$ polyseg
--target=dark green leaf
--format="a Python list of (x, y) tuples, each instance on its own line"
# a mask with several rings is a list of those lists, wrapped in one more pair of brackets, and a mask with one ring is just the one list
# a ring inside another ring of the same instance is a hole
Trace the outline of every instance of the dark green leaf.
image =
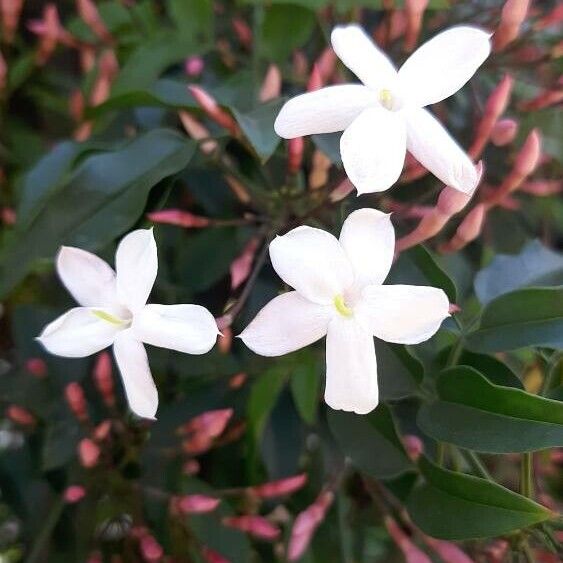
[(294, 401), (298, 411), (303, 420), (308, 424), (312, 424), (316, 421), (319, 402), (319, 395), (321, 383), (320, 368), (318, 361), (314, 354), (307, 354), (303, 353), (298, 356), (295, 367), (292, 372), (290, 385)]
[(185, 0), (167, 0), (167, 9), (176, 26), (183, 36), (192, 40), (195, 38), (198, 42), (208, 42), (212, 39), (213, 23), (213, 3), (208, 0), (191, 0), (188, 2)]
[(523, 389), (523, 384), (513, 371), (505, 364), (494, 356), (482, 354), (474, 353), (464, 349), (458, 361), (458, 365), (465, 365), (474, 368), (485, 376), (492, 384), (508, 387), (513, 387)]
[(519, 290), (500, 296), (489, 303), (484, 310), (479, 328), (467, 337), (467, 346), (474, 351), (485, 352), (495, 352), (515, 349), (528, 346), (541, 346), (557, 348), (563, 346), (563, 286), (555, 288), (532, 288)]
[(412, 468), (396, 430), (390, 410), (385, 404), (380, 404), (375, 410), (366, 415), (357, 415), (353, 413), (330, 410), (327, 415), (330, 428), (343, 453), (350, 458), (357, 468), (373, 476), (380, 478), (392, 478)]
[(395, 400), (416, 394), (424, 374), (422, 364), (413, 356), (408, 351), (406, 347), (389, 343), (376, 339), (375, 344), (378, 367), (378, 377), (380, 389), (380, 396), (382, 400)]
[(446, 370), (438, 377), (437, 386), (439, 400), (421, 406), (418, 417), (418, 424), (423, 431), (437, 440), (452, 443), (465, 448), (483, 452), (496, 453), (524, 452), (563, 445), (563, 403), (527, 393), (520, 389), (494, 385), (478, 372), (472, 368), (461, 366)]
[(421, 458), (419, 465), (426, 482), (415, 489), (409, 498), (407, 508), (414, 523), (430, 536), (450, 540), (460, 540), (495, 536), (509, 533), (549, 519), (553, 515), (550, 511), (536, 503), (495, 483), (473, 476), (442, 469), (430, 462), (425, 458)]

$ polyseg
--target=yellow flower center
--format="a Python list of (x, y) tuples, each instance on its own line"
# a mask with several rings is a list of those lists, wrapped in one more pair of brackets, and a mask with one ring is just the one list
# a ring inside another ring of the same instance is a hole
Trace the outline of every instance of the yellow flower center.
[(95, 316), (109, 323), (117, 325), (121, 325), (126, 324), (124, 323), (126, 322), (119, 318), (104, 311), (100, 310), (93, 310), (92, 313)]
[(382, 89), (379, 94), (379, 99), (382, 106), (389, 110), (393, 110), (393, 97), (391, 91), (388, 89)]
[(334, 305), (337, 310), (342, 316), (347, 317), (352, 317), (353, 313), (352, 309), (347, 305), (343, 296), (343, 295), (339, 294), (334, 297)]

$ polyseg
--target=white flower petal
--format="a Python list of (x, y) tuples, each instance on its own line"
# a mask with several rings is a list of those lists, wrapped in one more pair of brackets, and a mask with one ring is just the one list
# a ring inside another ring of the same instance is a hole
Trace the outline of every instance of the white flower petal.
[(134, 312), (145, 305), (155, 281), (158, 267), (157, 248), (152, 229), (140, 229), (132, 232), (122, 239), (117, 249), (116, 256), (117, 289), (120, 300)]
[(94, 306), (105, 306), (115, 304), (117, 300), (115, 282), (115, 272), (105, 261), (93, 254), (79, 248), (62, 246), (56, 260), (56, 266), (59, 277), (69, 292), (79, 304), (85, 307)]
[(115, 316), (115, 310), (99, 308), (75, 307), (56, 319), (45, 327), (41, 334), (37, 339), (50, 353), (65, 357), (84, 357), (95, 353), (111, 345), (119, 331), (124, 329), (124, 325), (104, 320), (95, 312)]
[(136, 338), (147, 344), (157, 346), (191, 354), (203, 354), (211, 350), (217, 340), (218, 330), (214, 317), (208, 310), (202, 306), (186, 304), (176, 305), (162, 305), (150, 304), (141, 309), (134, 317), (132, 328)]
[(378, 400), (377, 365), (373, 337), (355, 320), (342, 317), (337, 317), (329, 324), (326, 343), (326, 377), (325, 400), (328, 405), (334, 409), (354, 412), (358, 414), (366, 414), (376, 408)]
[(424, 109), (413, 109), (405, 113), (407, 124), (407, 148), (420, 163), (447, 185), (464, 193), (469, 194), (473, 193), (478, 184), (480, 176), (478, 169), (471, 161), (467, 154), (463, 151), (442, 125), (431, 113)]
[(154, 419), (158, 405), (158, 393), (151, 374), (146, 352), (142, 343), (135, 338), (131, 330), (122, 331), (116, 338), (113, 349), (116, 361), (119, 368), (130, 408), (134, 413), (143, 418)]
[(352, 268), (338, 240), (331, 234), (323, 230), (306, 226), (300, 226), (281, 236), (276, 237), (270, 244), (269, 250), (272, 265), (282, 280), (306, 298), (315, 303), (324, 304), (332, 304), (335, 296), (342, 293), (345, 289), (353, 283), (353, 273)]
[(438, 102), (452, 95), (465, 85), (488, 56), (491, 50), (490, 41), (490, 34), (478, 28), (467, 26), (460, 26), (451, 28), (437, 35), (417, 49), (407, 60), (399, 70), (399, 79), (403, 91), (408, 92), (409, 102), (417, 107), (421, 107)]
[(371, 285), (363, 289), (362, 298), (355, 309), (358, 321), (375, 336), (387, 342), (406, 344), (417, 344), (428, 339), (437, 332), (443, 320), (449, 316), (449, 299), (443, 290), (437, 288), (425, 286), (397, 285)]
[(356, 25), (337, 26), (331, 33), (331, 43), (336, 54), (345, 65), (367, 86), (378, 91), (382, 89), (394, 90), (398, 81), (397, 72), (393, 64), (388, 58), (374, 43), (363, 30), (362, 28)]
[(276, 132), (280, 137), (288, 139), (307, 135), (337, 132), (345, 129), (367, 106), (376, 102), (373, 92), (363, 85), (343, 85), (331, 86), (297, 96), (285, 103), (277, 117), (274, 126)]
[(355, 274), (355, 287), (360, 288), (368, 284), (381, 284), (387, 276), (393, 260), (395, 244), (395, 232), (390, 219), (390, 215), (374, 209), (365, 208), (357, 210), (350, 214), (344, 222), (339, 239), (353, 267)]
[(333, 315), (334, 307), (313, 303), (299, 295), (295, 290), (281, 295), (269, 302), (239, 336), (247, 346), (256, 353), (265, 356), (278, 356), (289, 353), (309, 345), (325, 336), (328, 324)]
[(367, 193), (383, 191), (389, 188), (400, 176), (404, 163), (406, 151), (406, 127), (401, 112), (394, 112), (378, 107), (365, 109), (344, 132), (340, 141), (340, 149), (344, 168), (350, 180), (355, 186), (359, 193)]

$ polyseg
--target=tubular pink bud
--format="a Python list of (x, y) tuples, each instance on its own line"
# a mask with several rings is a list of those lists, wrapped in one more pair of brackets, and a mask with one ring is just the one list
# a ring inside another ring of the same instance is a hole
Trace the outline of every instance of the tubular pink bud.
[(84, 114), (85, 104), (84, 96), (80, 90), (76, 89), (70, 94), (69, 99), (69, 111), (70, 115), (75, 122), (79, 123), (82, 119)]
[(419, 548), (413, 543), (411, 539), (399, 526), (394, 519), (387, 515), (384, 519), (385, 525), (392, 539), (403, 554), (407, 563), (432, 563), (430, 558)]
[(535, 181), (530, 181), (523, 184), (520, 188), (521, 191), (537, 196), (542, 197), (548, 196), (563, 192), (563, 180), (537, 180)]
[(206, 546), (203, 546), (201, 552), (202, 555), (206, 563), (230, 563), (230, 561), (217, 552)]
[(204, 68), (204, 62), (202, 58), (198, 56), (193, 56), (186, 59), (184, 64), (184, 68), (187, 75), (191, 77), (195, 77), (199, 76), (202, 72)]
[(353, 185), (347, 177), (346, 179), (339, 184), (333, 191), (329, 197), (330, 201), (334, 203), (341, 201), (347, 197), (354, 189)]
[(236, 290), (248, 277), (250, 275), (252, 264), (260, 242), (258, 238), (253, 238), (248, 242), (240, 255), (232, 262), (230, 267), (231, 283), (231, 290)]
[(161, 224), (165, 224), (187, 228), (203, 228), (209, 226), (211, 222), (209, 218), (200, 216), (178, 209), (168, 209), (150, 213), (146, 216), (153, 222)]
[(81, 465), (86, 468), (91, 468), (97, 465), (101, 451), (97, 444), (92, 440), (88, 438), (85, 438), (80, 441), (78, 448), (79, 457)]
[(259, 100), (262, 102), (266, 102), (279, 97), (281, 91), (282, 81), (282, 76), (278, 66), (274, 64), (271, 64), (268, 69), (259, 93)]
[(218, 146), (216, 141), (210, 138), (211, 134), (208, 129), (186, 111), (180, 111), (178, 114), (181, 122), (187, 133), (195, 140), (199, 141), (205, 139), (199, 146), (204, 154), (211, 154), (216, 150)]
[(152, 535), (148, 534), (140, 538), (139, 544), (139, 548), (144, 561), (147, 563), (156, 563), (161, 560), (164, 554), (164, 551), (162, 547)]
[(27, 372), (34, 376), (38, 378), (42, 378), (47, 376), (47, 366), (44, 360), (40, 358), (29, 358), (25, 363), (25, 368)]
[(498, 52), (502, 50), (518, 36), (520, 28), (526, 17), (530, 0), (507, 0), (503, 7), (501, 14), (500, 23), (493, 37), (493, 49)]
[(118, 71), (118, 64), (114, 52), (111, 50), (106, 50), (101, 56), (99, 62), (99, 71), (90, 96), (90, 101), (93, 107), (102, 104), (109, 96), (111, 85)]
[(63, 495), (64, 501), (68, 504), (74, 504), (80, 501), (87, 494), (83, 486), (77, 485), (72, 485), (67, 487)]
[(321, 73), (316, 63), (312, 68), (306, 90), (309, 92), (317, 90), (323, 87), (324, 83)]
[(4, 91), (6, 87), (7, 83), (7, 81), (8, 67), (5, 59), (1, 53), (0, 54), (0, 92)]
[(220, 503), (220, 499), (198, 494), (186, 495), (178, 499), (177, 500), (177, 506), (180, 511), (186, 514), (195, 514), (206, 513), (214, 511)]
[(219, 351), (223, 354), (227, 354), (230, 350), (232, 345), (233, 335), (232, 329), (228, 326), (223, 326), (220, 330), (222, 334), (218, 336), (218, 347)]
[(563, 88), (556, 90), (548, 90), (540, 94), (534, 98), (520, 104), (518, 108), (525, 111), (529, 111), (541, 109), (557, 104), (563, 101)]
[(534, 28), (537, 30), (548, 28), (554, 26), (560, 26), (563, 22), (563, 4), (557, 4), (547, 15), (541, 18), (535, 23)]
[(23, 5), (23, 0), (0, 0), (0, 11), (2, 26), (2, 35), (5, 42), (9, 44), (13, 42), (18, 25)]
[(26, 409), (17, 405), (9, 405), (6, 411), (6, 415), (9, 419), (18, 424), (24, 426), (33, 426), (36, 421), (34, 416)]
[(322, 83), (323, 84), (327, 83), (334, 71), (335, 66), (337, 59), (336, 55), (334, 51), (331, 47), (326, 47), (321, 54), (317, 60), (314, 65), (313, 70), (316, 68), (320, 76)]
[(288, 151), (288, 172), (291, 174), (296, 174), (301, 168), (304, 150), (304, 141), (303, 137), (296, 137), (287, 141)]
[(307, 481), (307, 474), (301, 474), (296, 476), (295, 476), (267, 483), (257, 486), (251, 488), (252, 492), (257, 496), (261, 498), (269, 498), (291, 494), (304, 486)]
[(428, 0), (405, 0), (406, 28), (404, 43), (404, 50), (407, 52), (411, 52), (416, 47), (422, 24), (424, 13), (428, 5)]
[(225, 128), (235, 137), (238, 133), (238, 126), (235, 120), (225, 111), (219, 106), (215, 99), (199, 86), (195, 85), (191, 85), (187, 87), (198, 104), (209, 117), (211, 119), (221, 126)]
[(327, 511), (334, 499), (334, 494), (330, 491), (325, 491), (319, 495), (315, 502), (299, 514), (295, 520), (291, 533), (288, 549), (288, 561), (296, 561), (304, 554), (316, 530), (324, 519)]
[(115, 404), (114, 384), (112, 374), (112, 367), (110, 354), (104, 351), (99, 354), (96, 361), (93, 372), (94, 383), (105, 405), (112, 408)]
[(229, 408), (227, 409), (212, 410), (203, 413), (193, 418), (185, 425), (183, 427), (184, 432), (204, 432), (209, 436), (214, 438), (220, 435), (226, 427), (233, 414), (234, 410)]
[(7, 207), (2, 207), (0, 210), (0, 216), (1, 222), (5, 225), (10, 226), (15, 224), (17, 219), (17, 215), (13, 208)]
[(55, 50), (59, 39), (61, 27), (57, 8), (54, 4), (48, 4), (44, 7), (43, 14), (43, 32), (41, 35), (41, 40), (36, 57), (36, 61), (39, 66), (45, 64)]
[(101, 17), (95, 4), (92, 0), (76, 0), (78, 12), (81, 18), (97, 37), (108, 43), (112, 43), (113, 39)]
[(305, 79), (308, 71), (308, 63), (307, 58), (302, 51), (295, 51), (293, 55), (293, 72), (295, 76), (299, 79)]
[(518, 130), (518, 123), (515, 119), (506, 118), (500, 120), (495, 124), (491, 133), (491, 141), (496, 146), (504, 146), (512, 142), (516, 137)]
[(248, 533), (257, 538), (272, 541), (276, 539), (280, 536), (281, 532), (279, 528), (271, 523), (263, 517), (259, 516), (239, 516), (237, 517), (226, 517), (222, 519), (222, 523), (226, 526)]
[(243, 47), (249, 50), (252, 46), (253, 37), (251, 28), (249, 26), (242, 18), (238, 17), (234, 17), (232, 21), (232, 26), (236, 36)]
[(440, 248), (442, 252), (454, 252), (459, 250), (475, 239), (480, 234), (486, 213), (486, 204), (480, 203), (473, 208), (465, 217), (457, 229), (454, 238)]
[(182, 468), (182, 472), (187, 475), (193, 476), (198, 474), (200, 470), (200, 465), (198, 461), (194, 459), (186, 461)]
[(518, 154), (515, 161), (514, 170), (522, 176), (528, 176), (533, 172), (538, 164), (541, 153), (541, 141), (538, 129), (533, 129), (527, 138), (524, 144)]
[(243, 371), (232, 376), (229, 380), (229, 388), (232, 389), (240, 389), (244, 384), (247, 381), (248, 377)]
[(459, 212), (468, 204), (471, 199), (471, 196), (457, 190), (448, 186), (447, 186), (440, 191), (436, 207), (443, 214), (450, 217)]
[(462, 309), (456, 304), (450, 303), (449, 305), (448, 312), (451, 316), (451, 314), (455, 314), (461, 312)]
[(76, 382), (72, 382), (67, 385), (65, 389), (65, 397), (70, 410), (79, 421), (84, 422), (88, 420), (87, 404), (83, 390), (80, 384)]
[(474, 563), (473, 559), (472, 559), (456, 545), (454, 543), (442, 540), (432, 538), (423, 534), (422, 537), (425, 543), (439, 556), (442, 561), (449, 563)]
[(105, 440), (109, 435), (111, 431), (112, 425), (111, 420), (105, 420), (98, 424), (95, 429), (93, 435), (96, 441), (101, 442)]
[(411, 460), (416, 461), (424, 451), (424, 446), (422, 441), (417, 435), (408, 435), (403, 436), (403, 443), (408, 455)]

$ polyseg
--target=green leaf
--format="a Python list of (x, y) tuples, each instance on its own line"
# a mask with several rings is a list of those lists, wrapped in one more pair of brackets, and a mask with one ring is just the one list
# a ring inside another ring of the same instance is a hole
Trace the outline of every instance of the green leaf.
[(355, 466), (362, 471), (379, 478), (392, 478), (412, 468), (403, 446), (398, 436), (390, 409), (384, 404), (380, 404), (375, 410), (365, 416), (347, 412), (330, 410), (328, 414), (328, 420), (329, 426), (343, 453), (350, 458)]
[(314, 354), (308, 353), (300, 353), (296, 359), (296, 363), (295, 367), (292, 371), (290, 386), (295, 404), (302, 419), (308, 424), (312, 424), (316, 421), (319, 402), (319, 396), (321, 384), (320, 368), (318, 359)]
[(505, 364), (494, 356), (474, 353), (464, 349), (459, 359), (458, 364), (468, 366), (474, 368), (485, 376), (492, 384), (508, 387), (513, 387), (523, 389), (523, 384), (514, 372)]
[(193, 40), (194, 37), (199, 42), (208, 42), (212, 40), (213, 22), (213, 3), (208, 0), (191, 0), (188, 2), (185, 0), (167, 0), (167, 10), (171, 18), (182, 35)]
[(542, 144), (542, 150), (556, 159), (561, 163), (563, 160), (563, 146), (561, 132), (563, 129), (563, 117), (559, 107), (552, 107), (531, 112), (521, 121), (519, 135), (519, 139), (522, 143), (526, 136), (533, 128), (537, 127), (541, 130)]
[[(2, 274), (0, 284), (0, 294), (6, 294), (26, 275), (35, 261), (44, 258), (51, 258), (62, 244), (71, 244), (88, 248), (101, 247), (128, 228), (132, 226), (142, 212), (150, 189), (163, 179), (182, 170), (188, 163), (195, 150), (195, 143), (173, 131), (164, 129), (155, 129), (135, 139), (120, 149), (90, 156), (81, 162), (65, 181), (59, 182), (61, 175), (54, 174), (55, 183), (44, 190), (45, 196), (31, 206), (29, 222), (23, 217), (21, 229), (17, 224), (17, 235), (14, 242), (2, 256)], [(69, 162), (63, 158), (63, 169)]]
[(426, 482), (415, 489), (408, 499), (407, 509), (414, 523), (425, 533), (436, 538), (451, 540), (460, 540), (490, 537), (506, 534), (547, 520), (553, 516), (550, 511), (529, 499), (485, 479), (440, 468), (423, 457), (419, 460), (419, 465)]
[(461, 447), (478, 451), (492, 453), (526, 452), (563, 445), (563, 403), (527, 393), (520, 389), (494, 385), (473, 368), (461, 366), (444, 370), (437, 379), (437, 389), (439, 400), (423, 405), (419, 411), (418, 424), (424, 432), (437, 440), (452, 443)]
[(405, 346), (392, 344), (376, 339), (375, 340), (375, 345), (378, 368), (378, 375), (380, 390), (380, 396), (381, 400), (395, 400), (411, 396), (417, 393), (419, 386), (422, 381), (424, 373), (422, 364), (415, 357), (410, 354)]
[(76, 424), (76, 420), (69, 413), (66, 405), (59, 405), (57, 418), (49, 424), (45, 436), (41, 453), (41, 467), (43, 471), (49, 471), (55, 469), (64, 465), (77, 456), (77, 447), (82, 434), (80, 427)]
[(558, 285), (563, 283), (563, 255), (545, 247), (539, 240), (532, 240), (517, 255), (496, 255), (488, 266), (476, 274), (474, 285), (476, 294), (482, 304), (486, 304), (500, 295), (527, 286), (543, 286)]
[(489, 303), (484, 309), (479, 328), (467, 337), (467, 346), (472, 350), (480, 352), (494, 352), (510, 350), (530, 346), (542, 346), (556, 348), (563, 346), (563, 286), (553, 288), (535, 288), (523, 289), (502, 295)]
[(232, 112), (246, 137), (263, 163), (273, 154), (280, 141), (280, 137), (275, 133), (274, 126), (274, 122), (285, 100), (283, 99), (277, 99), (262, 105), (244, 114), (233, 108)]

